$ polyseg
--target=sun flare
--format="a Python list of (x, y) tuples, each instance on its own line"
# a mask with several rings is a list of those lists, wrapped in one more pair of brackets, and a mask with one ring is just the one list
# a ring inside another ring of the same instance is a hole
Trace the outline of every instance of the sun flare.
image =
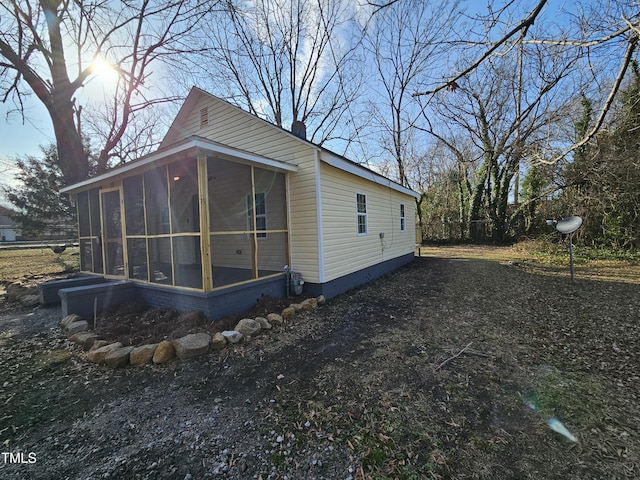
[(95, 77), (104, 82), (116, 82), (118, 78), (118, 74), (115, 68), (108, 62), (104, 58), (100, 57), (96, 57), (92, 63), (92, 73)]

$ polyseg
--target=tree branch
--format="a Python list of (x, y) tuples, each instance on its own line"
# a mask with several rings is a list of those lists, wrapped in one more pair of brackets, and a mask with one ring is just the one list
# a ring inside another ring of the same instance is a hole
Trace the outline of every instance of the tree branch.
[(445, 83), (440, 85), (434, 89), (422, 92), (417, 92), (412, 95), (415, 97), (435, 94), (444, 89), (453, 87), (458, 80), (474, 70), (495, 52), (499, 47), (505, 43), (518, 32), (524, 32), (520, 35), (524, 36), (529, 27), (533, 25), (537, 17), (548, 0), (540, 0), (538, 4), (526, 18), (506, 34), (482, 55), (470, 66), (455, 76)]
[(593, 127), (585, 136), (583, 139), (576, 143), (559, 155), (550, 160), (546, 160), (540, 159), (539, 162), (545, 164), (554, 164), (566, 157), (567, 155), (588, 143), (597, 133), (603, 124), (609, 110), (620, 87), (637, 46), (638, 39), (635, 33), (629, 40), (622, 64), (607, 98)]

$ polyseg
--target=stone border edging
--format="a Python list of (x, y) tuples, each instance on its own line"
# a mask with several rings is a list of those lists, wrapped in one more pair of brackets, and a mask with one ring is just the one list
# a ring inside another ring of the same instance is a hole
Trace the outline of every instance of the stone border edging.
[(84, 358), (90, 362), (115, 368), (122, 368), (129, 365), (142, 366), (149, 364), (163, 364), (175, 358), (185, 360), (213, 352), (222, 350), (230, 344), (235, 344), (252, 337), (294, 318), (297, 312), (303, 310), (308, 311), (313, 310), (326, 303), (326, 298), (321, 294), (318, 298), (309, 298), (299, 303), (289, 305), (279, 313), (269, 313), (266, 317), (244, 318), (237, 322), (234, 330), (219, 332), (212, 336), (207, 333), (192, 333), (173, 341), (166, 340), (153, 344), (146, 344), (138, 346), (124, 346), (119, 342), (110, 343), (89, 330), (89, 323), (76, 314), (67, 315), (61, 320), (60, 325), (70, 340), (78, 345), (86, 352)]

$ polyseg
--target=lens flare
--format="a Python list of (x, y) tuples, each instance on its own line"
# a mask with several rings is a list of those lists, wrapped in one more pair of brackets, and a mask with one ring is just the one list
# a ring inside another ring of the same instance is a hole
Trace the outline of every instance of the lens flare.
[(548, 422), (549, 427), (554, 431), (564, 436), (573, 442), (578, 443), (577, 439), (557, 418), (551, 418)]

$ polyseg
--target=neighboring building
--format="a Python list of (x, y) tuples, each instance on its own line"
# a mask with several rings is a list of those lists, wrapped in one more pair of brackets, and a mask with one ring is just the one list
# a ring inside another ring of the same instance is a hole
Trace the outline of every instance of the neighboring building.
[(130, 280), (136, 296), (154, 306), (173, 306), (181, 310), (199, 309), (212, 319), (251, 307), (263, 295), (286, 296), (286, 266), (301, 275), (307, 295), (332, 297), (413, 260), (415, 248), (415, 201), (416, 193), (370, 170), (303, 139), (305, 126), (296, 125), (297, 135), (281, 129), (199, 89), (193, 87), (157, 152), (62, 190), (76, 198), (78, 214), (81, 270), (116, 280)]
[(0, 242), (7, 242), (16, 241), (20, 234), (20, 232), (15, 221), (11, 217), (11, 210), (5, 207), (0, 206)]

